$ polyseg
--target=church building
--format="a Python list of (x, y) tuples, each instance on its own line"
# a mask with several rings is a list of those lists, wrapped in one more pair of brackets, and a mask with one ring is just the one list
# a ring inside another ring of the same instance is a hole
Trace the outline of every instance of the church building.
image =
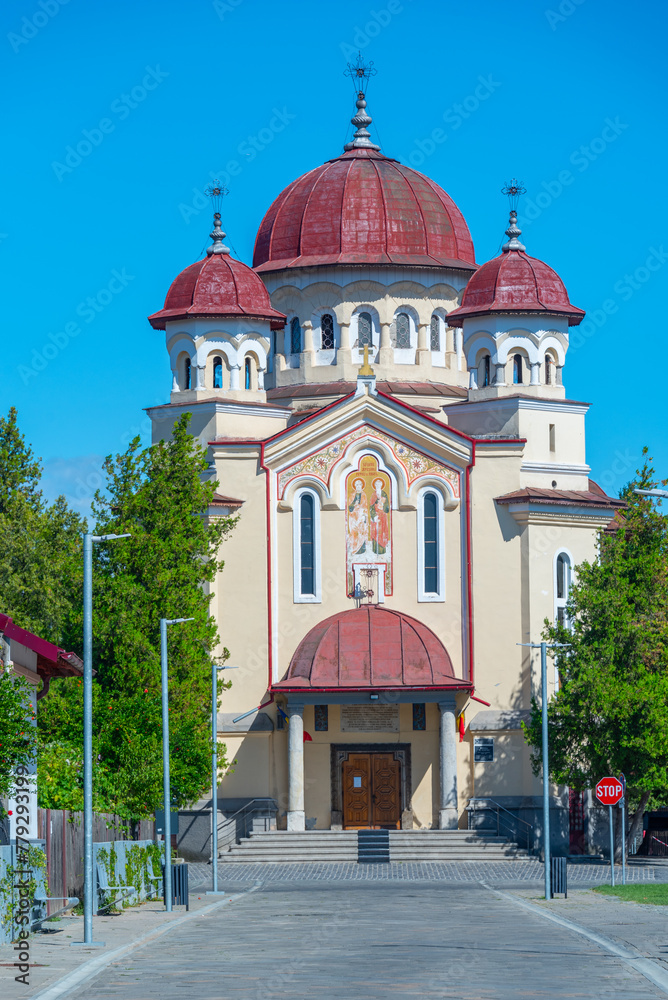
[[(211, 476), (220, 484), (209, 515), (239, 514), (239, 523), (223, 546), (224, 569), (215, 583), (212, 610), (235, 672), (222, 696), (217, 730), (232, 765), (220, 778), (218, 807), (226, 814), (254, 800), (272, 801), (278, 830), (466, 829), (472, 807), (506, 810), (519, 819), (537, 815), (542, 783), (534, 777), (521, 725), (540, 690), (540, 651), (518, 644), (540, 641), (544, 620), (564, 617), (573, 566), (596, 555), (596, 532), (611, 522), (619, 505), (591, 480), (585, 452), (586, 402), (569, 399), (566, 391), (569, 330), (584, 319), (555, 270), (527, 253), (515, 217), (520, 184), (510, 183), (511, 219), (501, 255), (479, 266), (467, 224), (453, 200), (436, 182), (385, 154), (371, 139), (362, 68), (352, 139), (339, 154), (288, 185), (269, 207), (257, 233), (252, 268), (230, 256), (217, 212), (208, 254), (178, 274), (150, 325), (164, 332), (172, 380), (169, 402), (149, 409), (155, 441), (167, 437), (184, 408), (192, 413), (191, 430), (208, 449)], [(584, 843), (581, 799), (555, 787), (552, 791), (566, 849)], [(559, 683), (550, 660), (549, 691)]]

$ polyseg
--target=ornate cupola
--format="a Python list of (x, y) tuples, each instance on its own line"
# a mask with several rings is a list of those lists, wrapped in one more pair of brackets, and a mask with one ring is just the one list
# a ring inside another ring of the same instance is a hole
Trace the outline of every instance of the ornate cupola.
[(517, 393), (563, 397), (562, 370), (568, 345), (568, 328), (581, 322), (586, 313), (571, 304), (564, 283), (556, 272), (542, 261), (527, 254), (517, 223), (517, 200), (525, 189), (514, 179), (502, 189), (511, 202), (509, 226), (505, 231), (508, 238), (499, 256), (482, 265), (470, 279), (463, 296), (461, 306), (448, 315), (448, 323), (463, 330), (463, 347), (470, 378), (469, 386), (474, 399)]
[(168, 291), (163, 308), (148, 318), (154, 329), (165, 330), (173, 377), (172, 401), (186, 401), (219, 396), (247, 398), (249, 393), (264, 395), (264, 379), (273, 331), (282, 329), (286, 316), (272, 307), (267, 289), (262, 280), (250, 267), (233, 258), (224, 242), (225, 234), (221, 228), (220, 203), (224, 190), (216, 181), (209, 193), (216, 208), (210, 246), (205, 257), (184, 269), (173, 281)]

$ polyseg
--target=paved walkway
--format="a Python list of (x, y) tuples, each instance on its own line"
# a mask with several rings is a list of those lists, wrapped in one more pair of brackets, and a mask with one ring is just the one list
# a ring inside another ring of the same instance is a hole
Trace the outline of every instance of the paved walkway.
[[(578, 889), (567, 900), (541, 901), (539, 887), (507, 891), (473, 882), (467, 884), (404, 879), (356, 881), (320, 880), (267, 881), (259, 888), (247, 883), (242, 893), (212, 905), (212, 897), (193, 894), (191, 914), (161, 915), (156, 904), (96, 923), (96, 933), (108, 937), (107, 951), (118, 946), (120, 934), (127, 943), (131, 926), (137, 936), (173, 925), (129, 952), (119, 955), (86, 982), (64, 992), (47, 991), (48, 1000), (94, 1000), (111, 997), (121, 1000), (235, 1000), (278, 1000), (315, 997), (319, 1000), (367, 1000), (420, 997), (453, 1000), (496, 1000), (584, 998), (599, 1000), (642, 1000), (667, 997), (668, 993), (611, 950), (543, 917), (545, 911), (603, 932), (654, 960), (653, 968), (665, 967), (665, 908), (625, 904)], [(104, 953), (78, 954), (63, 937), (75, 928), (67, 924), (59, 947), (61, 967), (90, 958), (107, 962)], [(37, 977), (30, 987), (2, 989), (3, 1000), (18, 996), (35, 997)], [(34, 942), (34, 961), (44, 961), (44, 937)]]

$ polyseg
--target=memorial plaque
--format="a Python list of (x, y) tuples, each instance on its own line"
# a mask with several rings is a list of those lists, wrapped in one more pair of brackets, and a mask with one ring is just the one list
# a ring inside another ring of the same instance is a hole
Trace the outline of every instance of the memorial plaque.
[(343, 705), (341, 709), (341, 732), (399, 732), (399, 705)]
[(494, 762), (494, 737), (474, 737), (474, 763), (490, 762)]

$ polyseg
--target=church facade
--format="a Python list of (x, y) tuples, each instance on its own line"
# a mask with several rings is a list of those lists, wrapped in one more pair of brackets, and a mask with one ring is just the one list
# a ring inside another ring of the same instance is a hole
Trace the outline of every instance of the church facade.
[[(359, 93), (354, 137), (341, 154), (290, 184), (269, 207), (257, 235), (252, 269), (231, 257), (217, 216), (208, 255), (179, 274), (150, 324), (164, 332), (173, 380), (169, 402), (150, 409), (155, 441), (166, 437), (185, 407), (192, 415), (191, 430), (208, 449), (211, 475), (220, 484), (209, 515), (239, 514), (239, 524), (224, 545), (225, 568), (215, 583), (212, 607), (234, 671), (218, 717), (218, 734), (234, 766), (220, 775), (219, 807), (226, 811), (257, 798), (276, 802), (279, 829), (450, 829), (466, 826), (471, 804), (496, 802), (519, 817), (538, 805), (540, 792), (521, 727), (541, 683), (538, 651), (518, 644), (540, 641), (544, 618), (564, 617), (573, 566), (595, 556), (596, 532), (614, 519), (616, 504), (591, 480), (585, 452), (585, 403), (567, 398), (565, 373), (570, 328), (583, 320), (556, 272), (526, 252), (513, 210), (502, 254), (479, 267), (466, 221), (453, 201), (434, 181), (385, 155), (370, 139), (364, 94)], [(568, 790), (553, 789), (573, 848), (580, 834), (581, 803), (568, 800)], [(559, 682), (550, 666), (549, 690)]]

